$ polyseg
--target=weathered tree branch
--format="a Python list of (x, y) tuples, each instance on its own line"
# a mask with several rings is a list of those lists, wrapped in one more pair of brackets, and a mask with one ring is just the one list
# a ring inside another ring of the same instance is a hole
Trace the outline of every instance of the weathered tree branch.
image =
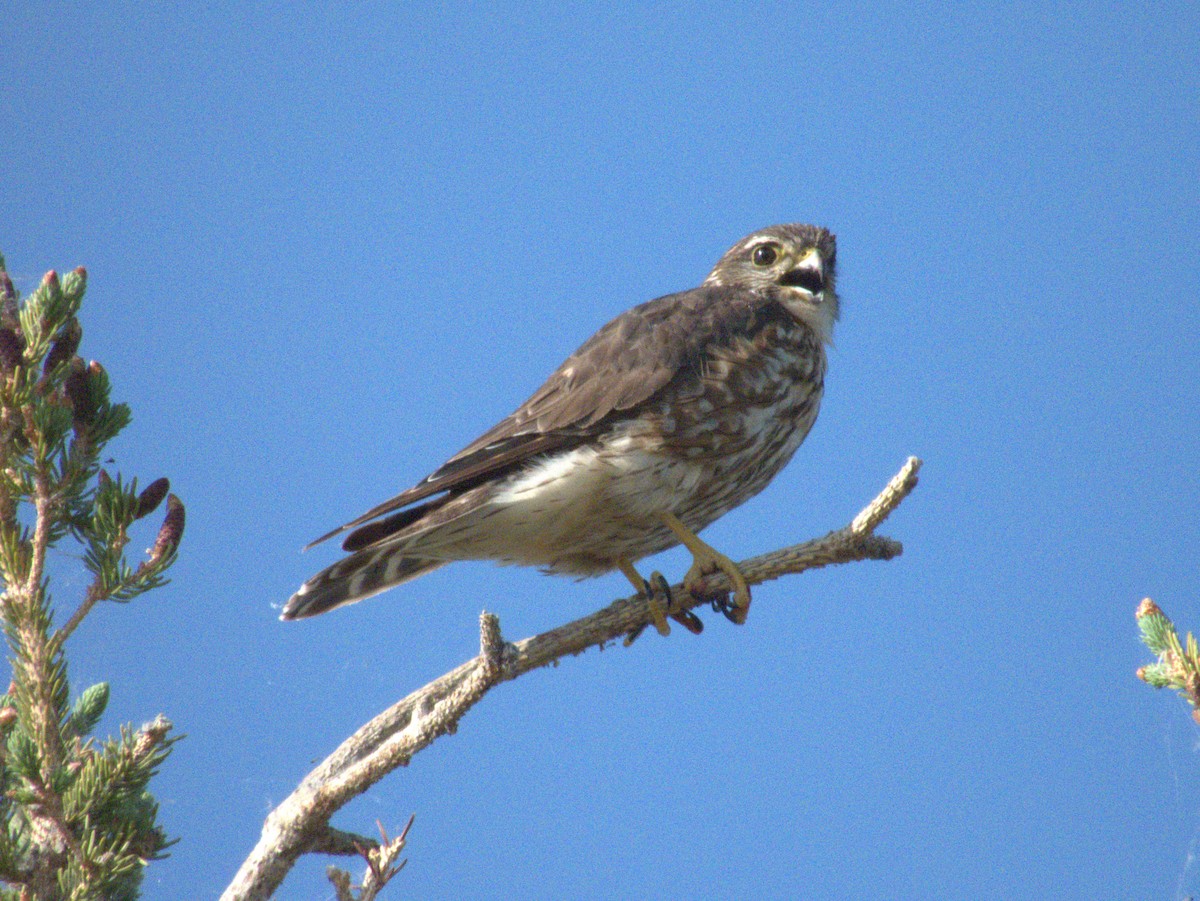
[[(586, 617), (513, 644), (503, 643), (497, 618), (486, 612), (481, 615), (481, 654), (406, 697), (361, 727), (303, 780), (299, 787), (268, 816), (258, 843), (222, 896), (222, 901), (262, 901), (272, 895), (301, 854), (330, 848), (330, 818), (336, 811), (442, 735), (454, 732), (460, 719), (491, 687), (566, 657), (640, 631), (653, 620), (650, 601), (642, 595), (621, 599)], [(819, 538), (740, 562), (738, 566), (750, 585), (829, 565), (865, 560), (888, 560), (902, 553), (902, 544), (873, 532), (916, 486), (921, 460), (911, 456), (880, 494), (846, 526)], [(681, 585), (671, 586), (677, 609), (690, 609), (724, 596), (732, 589), (725, 575), (716, 572), (704, 580), (697, 598), (686, 593)]]

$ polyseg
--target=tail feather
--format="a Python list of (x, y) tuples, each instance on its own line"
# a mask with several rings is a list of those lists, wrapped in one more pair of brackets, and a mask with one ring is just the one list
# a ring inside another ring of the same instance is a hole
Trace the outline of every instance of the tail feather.
[(445, 561), (404, 556), (402, 549), (393, 545), (361, 550), (321, 571), (303, 584), (284, 606), (279, 619), (286, 621), (311, 617), (345, 605), (351, 604), (418, 577), (443, 565)]

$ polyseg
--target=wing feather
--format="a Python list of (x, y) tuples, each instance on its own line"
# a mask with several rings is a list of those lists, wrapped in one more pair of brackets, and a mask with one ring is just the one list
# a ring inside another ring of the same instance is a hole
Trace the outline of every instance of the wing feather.
[[(771, 302), (769, 298), (716, 285), (707, 285), (684, 292), (668, 295), (633, 308), (605, 325), (572, 354), (524, 404), (416, 485), (312, 542), (308, 547), (442, 492), (459, 492), (516, 469), (538, 455), (569, 448), (594, 440), (604, 429), (605, 420), (612, 415), (627, 412), (649, 401), (674, 380), (690, 379), (698, 385), (707, 346), (749, 326), (752, 319)], [(395, 531), (377, 525), (347, 536), (346, 546), (354, 548), (384, 540)], [(416, 517), (392, 517), (399, 527), (410, 525)]]

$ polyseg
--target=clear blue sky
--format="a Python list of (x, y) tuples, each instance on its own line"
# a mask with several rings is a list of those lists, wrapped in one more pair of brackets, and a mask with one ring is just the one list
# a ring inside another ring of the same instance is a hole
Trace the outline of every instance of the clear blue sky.
[[(1142, 687), (1133, 610), (1149, 594), (1182, 624), (1200, 629), (1200, 6), (1164, 4), (964, 4), (939, 15), (902, 5), (647, 4), (637, 13), (550, 5), (143, 6), (5, 4), (0, 147), (0, 249), (26, 292), (47, 268), (90, 270), (83, 353), (104, 362), (136, 420), (111, 450), (125, 475), (168, 476), (188, 507), (188, 532), (171, 587), (136, 604), (98, 609), (69, 647), (76, 687), (111, 679), (109, 730), (165, 712), (186, 735), (155, 784), (166, 828), (183, 840), (147, 875), (148, 899), (213, 898), (255, 842), (263, 816), (342, 738), (383, 707), (473, 654), (478, 610), (493, 609), (512, 640), (557, 625), (629, 592), (619, 574), (583, 584), (484, 564), (454, 565), (382, 597), (310, 622), (278, 623), (278, 605), (335, 551), (297, 552), (310, 539), (415, 481), (515, 406), (594, 329), (631, 304), (697, 284), (726, 247), (753, 229), (784, 220), (820, 223), (837, 231), (843, 307), (821, 420), (793, 462), (765, 493), (710, 528), (707, 540), (738, 559), (845, 523), (911, 453), (926, 459), (920, 489), (883, 530), (906, 543), (903, 558), (809, 574), (760, 587), (746, 628), (710, 618), (703, 637), (645, 635), (633, 648), (591, 653), (499, 688), (449, 736), (334, 819), (344, 829), (398, 828), (415, 811), (408, 865), (388, 897), (909, 898), (1182, 898), (1199, 892), (1200, 733), (1177, 698)], [(320, 859), (295, 870), (279, 898), (332, 898)], [(677, 579), (689, 561), (678, 550), (653, 562)], [(57, 586), (66, 609), (83, 578)]]

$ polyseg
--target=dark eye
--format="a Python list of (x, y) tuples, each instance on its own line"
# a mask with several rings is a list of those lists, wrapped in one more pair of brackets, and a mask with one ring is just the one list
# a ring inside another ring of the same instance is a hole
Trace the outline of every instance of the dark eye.
[(752, 261), (757, 266), (769, 266), (777, 260), (778, 256), (778, 249), (776, 245), (772, 244), (764, 244), (755, 248), (752, 253)]

